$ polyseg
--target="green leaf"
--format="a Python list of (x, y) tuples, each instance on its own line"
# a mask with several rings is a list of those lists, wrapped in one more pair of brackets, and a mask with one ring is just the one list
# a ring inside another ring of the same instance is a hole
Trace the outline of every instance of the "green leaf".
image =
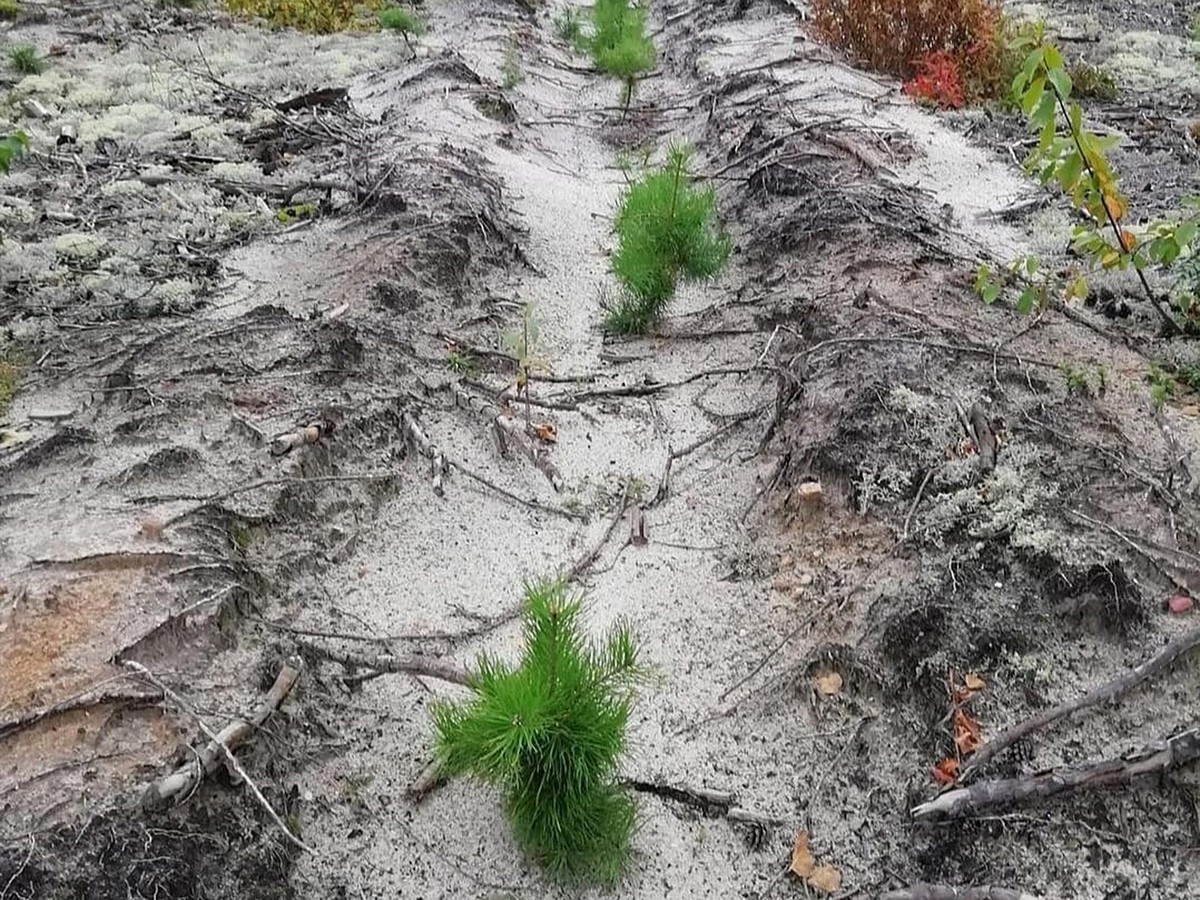
[(1181, 224), (1176, 230), (1174, 236), (1175, 242), (1182, 248), (1190, 247), (1196, 235), (1198, 226), (1197, 222), (1193, 220)]
[(1047, 71), (1047, 77), (1060, 98), (1065, 102), (1070, 95), (1072, 88), (1072, 83), (1068, 74), (1062, 69), (1058, 67), (1050, 67)]
[(1038, 293), (1034, 287), (1028, 287), (1023, 290), (1018, 299), (1017, 306), (1018, 312), (1024, 315), (1030, 313), (1034, 307)]

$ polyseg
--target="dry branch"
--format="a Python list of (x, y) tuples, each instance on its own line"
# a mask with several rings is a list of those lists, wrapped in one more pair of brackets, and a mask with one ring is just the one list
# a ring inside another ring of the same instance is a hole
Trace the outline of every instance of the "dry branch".
[(1077, 790), (1129, 785), (1145, 777), (1165, 774), (1200, 758), (1200, 729), (1193, 729), (1122, 757), (1061, 768), (1048, 773), (982, 782), (948, 791), (912, 810), (913, 819), (927, 819), (968, 816), (1031, 799), (1041, 799)]
[(448, 470), (448, 463), (440, 448), (431, 441), (409, 411), (402, 414), (402, 427), (404, 438), (411, 448), (431, 462), (433, 488), (438, 497), (444, 496), (443, 476)]
[(169, 699), (193, 717), (210, 742), (196, 755), (196, 759), (167, 776), (150, 784), (141, 798), (144, 809), (159, 809), (181, 795), (186, 797), (202, 780), (223, 762), (243, 781), (273, 821), (294, 846), (309, 852), (314, 851), (292, 833), (236, 758), (232, 749), (240, 745), (276, 711), (290, 692), (304, 667), (299, 657), (290, 657), (264, 700), (249, 718), (236, 720), (228, 725), (219, 733), (213, 732), (203, 720), (184, 700), (141, 664), (131, 660), (124, 661), (124, 665), (150, 681)]
[(465, 410), (490, 418), (490, 424), (498, 452), (503, 456), (507, 456), (509, 449), (514, 445), (549, 479), (555, 491), (561, 491), (563, 480), (547, 449), (541, 446), (535, 437), (529, 434), (524, 423), (494, 404), (472, 396), (459, 389), (455, 393), (455, 404)]
[(737, 796), (732, 792), (667, 784), (660, 781), (653, 782), (635, 779), (625, 779), (621, 783), (639, 793), (649, 793), (693, 807), (709, 815), (725, 817), (731, 821), (767, 827), (782, 825), (782, 820), (736, 806)]
[(565, 576), (565, 581), (569, 583), (577, 580), (593, 565), (618, 524), (622, 519), (628, 506), (629, 496), (629, 487), (626, 483), (616, 512), (599, 540), (578, 559)]
[(1025, 736), (1049, 726), (1079, 711), (1105, 703), (1114, 702), (1143, 682), (1168, 668), (1179, 658), (1200, 645), (1200, 627), (1180, 636), (1169, 643), (1154, 656), (1132, 669), (1077, 698), (1043, 711), (1012, 727), (980, 748), (971, 758), (971, 763), (962, 773), (962, 780), (967, 780), (1001, 752)]
[(949, 886), (922, 884), (918, 883), (908, 888), (890, 891), (880, 896), (879, 900), (1040, 900), (1040, 898), (1022, 891), (988, 886), (958, 888)]
[(395, 674), (402, 673), (433, 678), (469, 687), (471, 679), (467, 670), (454, 661), (431, 655), (417, 654), (398, 656), (394, 654), (348, 651), (309, 641), (300, 641), (299, 645), (319, 656), (346, 666), (360, 667), (379, 672)]

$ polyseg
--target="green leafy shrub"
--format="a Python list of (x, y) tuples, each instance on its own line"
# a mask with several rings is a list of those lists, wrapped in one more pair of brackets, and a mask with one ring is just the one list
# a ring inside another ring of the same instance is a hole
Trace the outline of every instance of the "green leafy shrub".
[(21, 11), (21, 7), (17, 0), (0, 0), (0, 20), (13, 19), (17, 18)]
[(622, 105), (627, 111), (639, 77), (654, 66), (656, 55), (654, 44), (645, 32), (647, 11), (645, 7), (622, 0), (596, 0), (592, 9), (593, 32), (587, 44), (597, 69), (623, 80)]
[(33, 75), (42, 73), (45, 68), (44, 58), (40, 55), (36, 47), (31, 44), (21, 44), (10, 48), (9, 53), (9, 59), (11, 67), (18, 73), (24, 75)]
[(1115, 100), (1118, 95), (1118, 88), (1112, 71), (1105, 66), (1089, 63), (1081, 59), (1067, 66), (1067, 72), (1073, 85), (1073, 91), (1075, 96), (1105, 100)]
[(616, 882), (627, 860), (636, 818), (633, 801), (615, 780), (616, 768), (627, 747), (626, 731), (635, 685), (642, 675), (632, 631), (623, 623), (614, 627), (600, 646), (588, 646), (580, 632), (581, 601), (560, 582), (544, 581), (527, 586), (524, 613), (524, 649), (519, 665), (514, 668), (488, 655), (481, 656), (470, 683), (476, 697), (462, 704), (440, 703), (433, 708), (439, 766), (444, 775), (469, 773), (502, 789), (505, 808), (519, 845), (557, 878)]
[(608, 328), (618, 333), (644, 333), (660, 319), (681, 277), (699, 279), (715, 276), (724, 268), (731, 250), (730, 240), (715, 224), (716, 198), (712, 187), (694, 187), (688, 171), (689, 149), (673, 145), (663, 168), (649, 172), (630, 186), (623, 195), (613, 224), (619, 241), (611, 260), (611, 269), (623, 287), (623, 294), (608, 312)]
[(0, 173), (6, 174), (10, 171), (11, 163), (23, 155), (28, 146), (28, 138), (23, 132), (19, 131), (12, 134), (0, 137)]

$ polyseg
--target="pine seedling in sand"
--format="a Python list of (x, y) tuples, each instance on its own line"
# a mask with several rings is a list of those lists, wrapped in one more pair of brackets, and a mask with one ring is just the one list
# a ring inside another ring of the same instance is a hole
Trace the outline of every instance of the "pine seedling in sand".
[(589, 44), (594, 63), (601, 70), (623, 81), (622, 98), (623, 115), (627, 112), (639, 77), (653, 67), (656, 57), (654, 44), (645, 32), (647, 9), (639, 4), (630, 5), (629, 0), (596, 0), (592, 10), (593, 31)]
[(540, 340), (540, 331), (533, 304), (528, 303), (523, 306), (521, 324), (519, 328), (501, 333), (501, 346), (516, 359), (517, 375), (514, 386), (518, 397), (525, 394), (525, 415), (527, 432), (532, 433), (531, 413), (528, 393), (530, 377), (534, 371), (547, 368), (545, 362), (538, 355)]
[(409, 37), (418, 37), (424, 34), (427, 30), (425, 22), (413, 11), (399, 7), (387, 7), (379, 11), (378, 20), (381, 27), (399, 32), (410, 52), (415, 56), (415, 51)]
[(633, 801), (616, 781), (616, 768), (627, 747), (626, 731), (636, 683), (643, 677), (632, 632), (626, 625), (615, 625), (600, 646), (589, 646), (580, 632), (581, 601), (561, 581), (542, 581), (526, 587), (523, 658), (515, 668), (489, 656), (481, 656), (471, 680), (475, 698), (462, 704), (438, 703), (433, 709), (439, 767), (444, 776), (467, 773), (499, 787), (519, 846), (555, 876), (570, 881), (593, 880), (612, 884), (618, 879), (627, 860), (636, 817)]
[(731, 241), (715, 224), (716, 198), (712, 187), (694, 187), (688, 171), (689, 149), (672, 145), (665, 165), (630, 185), (622, 197), (614, 222), (619, 243), (611, 259), (611, 268), (624, 289), (619, 300), (608, 309), (607, 324), (611, 331), (624, 334), (645, 333), (660, 319), (674, 292), (679, 278), (701, 279), (715, 276), (724, 268), (731, 250)]

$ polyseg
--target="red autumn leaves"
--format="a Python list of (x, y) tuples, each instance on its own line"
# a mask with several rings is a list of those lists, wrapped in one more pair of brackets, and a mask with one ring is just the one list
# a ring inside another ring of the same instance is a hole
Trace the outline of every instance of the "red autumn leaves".
[(948, 719), (955, 754), (945, 757), (931, 768), (931, 775), (941, 784), (948, 785), (955, 782), (959, 774), (964, 758), (977, 750), (983, 743), (980, 723), (967, 709), (968, 703), (985, 688), (986, 682), (979, 676), (973, 673), (967, 674), (960, 683), (953, 672), (948, 675), (946, 685), (951, 707)]

